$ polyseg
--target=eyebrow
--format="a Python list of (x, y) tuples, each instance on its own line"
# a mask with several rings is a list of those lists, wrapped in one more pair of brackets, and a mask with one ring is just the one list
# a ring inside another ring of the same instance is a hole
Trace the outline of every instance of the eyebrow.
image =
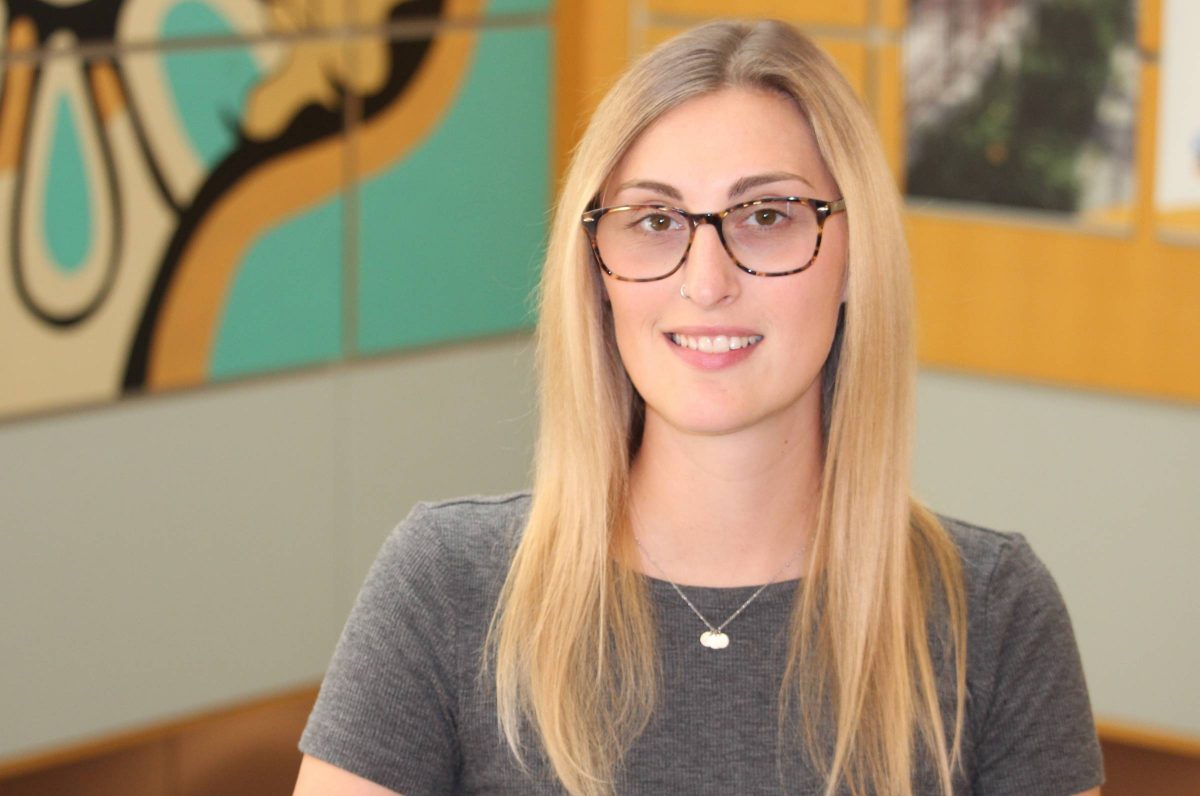
[(807, 180), (799, 175), (788, 172), (772, 172), (763, 174), (749, 176), (741, 178), (732, 185), (729, 191), (729, 198), (733, 199), (761, 185), (790, 180), (802, 182), (811, 189), (815, 190), (815, 186)]
[[(798, 175), (788, 172), (771, 172), (743, 177), (734, 182), (730, 188), (728, 195), (731, 200), (761, 185), (790, 180), (795, 180), (803, 183), (810, 188), (815, 189), (809, 181)], [(651, 180), (632, 180), (621, 184), (617, 189), (617, 194), (627, 189), (645, 189), (668, 197), (677, 201), (683, 202), (682, 193), (676, 188), (667, 184)]]
[(637, 188), (647, 190), (664, 195), (678, 201), (683, 201), (682, 193), (677, 189), (667, 184), (659, 182), (647, 180), (632, 180), (621, 184), (617, 189), (616, 194), (619, 194), (627, 189)]

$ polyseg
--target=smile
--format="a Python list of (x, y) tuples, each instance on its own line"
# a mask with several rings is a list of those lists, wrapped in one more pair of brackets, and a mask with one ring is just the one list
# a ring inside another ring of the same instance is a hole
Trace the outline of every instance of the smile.
[(671, 333), (666, 336), (677, 346), (704, 353), (725, 353), (729, 351), (752, 347), (763, 339), (763, 335), (739, 336), (733, 336), (719, 335), (711, 337), (705, 336), (693, 336)]

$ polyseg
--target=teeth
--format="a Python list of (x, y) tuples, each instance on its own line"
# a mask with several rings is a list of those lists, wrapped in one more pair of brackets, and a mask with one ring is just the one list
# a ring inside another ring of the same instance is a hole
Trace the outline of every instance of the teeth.
[(705, 353), (725, 353), (731, 350), (746, 348), (756, 344), (764, 338), (760, 335), (755, 335), (743, 337), (719, 335), (712, 337), (703, 336), (695, 337), (671, 333), (670, 338), (676, 345)]

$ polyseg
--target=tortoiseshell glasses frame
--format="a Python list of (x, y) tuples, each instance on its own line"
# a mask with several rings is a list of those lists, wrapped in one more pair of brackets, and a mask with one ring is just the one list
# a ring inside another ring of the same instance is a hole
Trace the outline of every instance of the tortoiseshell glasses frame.
[[(691, 213), (683, 209), (661, 204), (634, 204), (590, 209), (582, 214), (581, 221), (586, 232), (598, 267), (607, 275), (620, 281), (637, 282), (657, 281), (670, 277), (685, 263), (698, 227), (706, 223), (715, 227), (719, 240), (732, 261), (740, 270), (755, 276), (772, 277), (785, 276), (801, 272), (811, 266), (819, 254), (825, 221), (832, 215), (846, 210), (845, 199), (829, 200), (792, 196), (763, 198), (738, 204), (718, 212)], [(813, 253), (801, 266), (782, 271), (757, 270), (743, 264), (730, 248), (724, 232), (723, 222), (731, 213), (778, 202), (798, 203), (810, 209), (815, 216), (817, 227)], [(689, 221), (689, 237), (680, 259), (664, 274), (648, 277), (632, 277), (619, 275), (604, 262), (598, 241), (599, 222), (605, 215), (616, 212), (624, 212), (638, 209), (667, 211)]]

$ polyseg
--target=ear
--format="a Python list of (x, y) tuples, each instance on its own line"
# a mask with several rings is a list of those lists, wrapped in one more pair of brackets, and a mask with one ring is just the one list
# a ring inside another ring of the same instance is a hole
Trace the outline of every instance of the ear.
[(611, 309), (611, 299), (609, 293), (609, 280), (603, 275), (593, 261), (593, 279), (599, 282), (598, 290), (602, 304), (607, 308)]

